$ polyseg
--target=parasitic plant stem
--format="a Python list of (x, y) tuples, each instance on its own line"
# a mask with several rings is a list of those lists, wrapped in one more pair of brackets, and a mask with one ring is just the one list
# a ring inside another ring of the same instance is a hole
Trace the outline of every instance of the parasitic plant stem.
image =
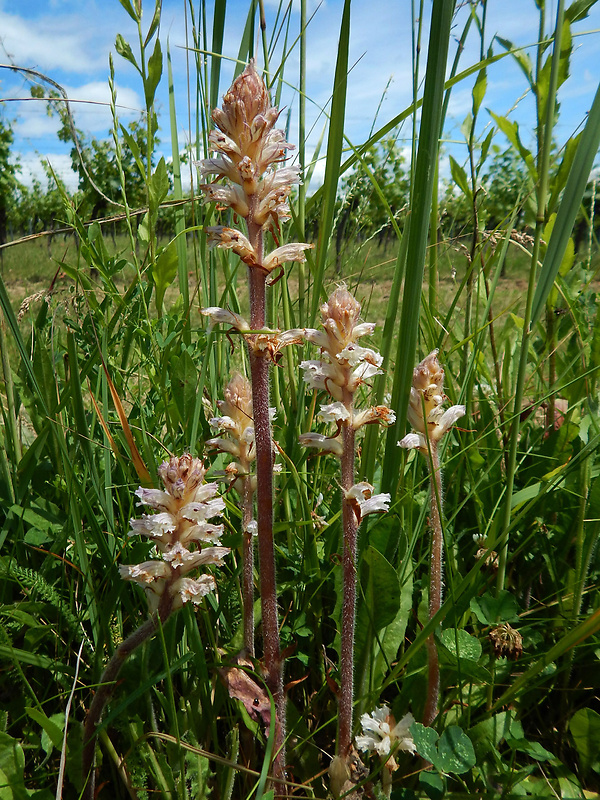
[[(429, 597), (429, 620), (433, 618), (441, 608), (443, 596), (443, 533), (441, 520), (442, 516), (442, 485), (438, 446), (437, 442), (430, 442), (428, 457), (428, 463), (431, 481), (431, 506), (430, 521), (432, 534), (430, 562)], [(428, 667), (427, 696), (423, 718), (423, 724), (428, 726), (432, 724), (438, 712), (440, 680), (439, 659), (433, 632), (427, 639)]]
[[(429, 620), (433, 619), (441, 607), (443, 591), (442, 475), (439, 457), (439, 443), (458, 419), (465, 415), (465, 407), (461, 405), (453, 406), (444, 411), (444, 372), (439, 363), (436, 349), (414, 368), (408, 411), (408, 419), (414, 431), (406, 435), (398, 444), (406, 449), (418, 449), (426, 458), (431, 478), (431, 507), (430, 520), (432, 532), (430, 562), (429, 603)], [(439, 659), (433, 632), (427, 639), (428, 667), (427, 696), (422, 722), (429, 727), (438, 715), (440, 684)]]
[(339, 751), (343, 758), (348, 756), (352, 743), (354, 683), (354, 643), (357, 573), (357, 545), (358, 521), (350, 498), (346, 496), (354, 484), (355, 432), (351, 424), (345, 424), (342, 429), (341, 484), (344, 495), (342, 502), (343, 550), (342, 555), (343, 591), (340, 676), (341, 680), (339, 703)]
[(186, 454), (160, 465), (158, 472), (166, 490), (141, 488), (135, 492), (141, 504), (151, 507), (159, 513), (142, 515), (142, 519), (132, 519), (130, 535), (141, 535), (151, 540), (162, 557), (134, 565), (120, 565), (119, 570), (122, 578), (139, 584), (145, 589), (151, 617), (118, 646), (101, 676), (100, 685), (91, 704), (84, 727), (82, 773), (87, 782), (84, 792), (84, 800), (93, 800), (95, 792), (94, 758), (97, 726), (114, 688), (114, 683), (127, 657), (138, 647), (150, 638), (172, 613), (188, 601), (198, 605), (205, 595), (217, 588), (214, 576), (205, 573), (194, 579), (186, 576), (199, 567), (223, 564), (222, 558), (231, 551), (218, 545), (224, 526), (208, 522), (226, 508), (223, 500), (218, 496), (216, 483), (204, 483), (205, 469), (200, 460)]
[(339, 796), (348, 791), (352, 750), (354, 689), (354, 639), (357, 589), (357, 544), (359, 527), (363, 517), (370, 513), (388, 511), (390, 494), (375, 495), (373, 486), (364, 481), (355, 484), (356, 433), (363, 425), (379, 423), (387, 426), (395, 421), (395, 415), (388, 407), (381, 405), (358, 411), (354, 404), (356, 392), (371, 378), (381, 373), (382, 357), (375, 350), (358, 345), (357, 339), (374, 331), (374, 324), (358, 323), (361, 306), (342, 285), (332, 293), (321, 309), (323, 330), (304, 329), (304, 338), (321, 349), (321, 359), (301, 362), (305, 380), (310, 388), (326, 392), (334, 402), (321, 406), (317, 417), (327, 423), (337, 423), (337, 435), (329, 436), (312, 432), (300, 435), (300, 444), (333, 454), (340, 459), (340, 478), (342, 493), (342, 575), (343, 589), (341, 629), (338, 740), (338, 755), (332, 760), (329, 770), (332, 791)]
[(274, 127), (280, 112), (271, 105), (268, 91), (252, 60), (224, 96), (222, 108), (213, 109), (212, 118), (218, 128), (209, 134), (210, 147), (217, 155), (199, 162), (200, 173), (227, 179), (228, 184), (220, 185), (213, 182), (200, 185), (207, 202), (217, 202), (232, 209), (238, 217), (245, 219), (247, 235), (236, 229), (223, 226), (207, 228), (210, 244), (233, 250), (248, 267), (250, 307), (250, 330), (240, 317), (222, 309), (210, 308), (202, 311), (216, 322), (230, 321), (244, 335), (248, 346), (252, 391), (256, 478), (257, 519), (263, 642), (266, 679), (276, 704), (276, 730), (273, 775), (279, 781), (285, 781), (285, 699), (283, 685), (283, 667), (280, 646), (273, 530), (273, 447), (269, 403), (269, 367), (281, 346), (299, 341), (299, 331), (281, 339), (276, 332), (265, 332), (267, 275), (274, 270), (282, 270), (285, 262), (303, 262), (308, 244), (283, 244), (264, 257), (264, 233), (270, 231), (279, 236), (280, 224), (291, 216), (287, 203), (293, 184), (299, 181), (298, 168), (282, 166), (291, 145), (286, 141), (284, 132)]

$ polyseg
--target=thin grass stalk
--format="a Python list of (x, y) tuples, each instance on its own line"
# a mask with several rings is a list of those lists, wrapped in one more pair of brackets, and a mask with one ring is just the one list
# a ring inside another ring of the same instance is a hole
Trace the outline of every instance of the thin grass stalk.
[[(299, 61), (298, 126), (298, 158), (301, 175), (306, 175), (306, 48), (307, 0), (300, 0), (300, 28)], [(298, 265), (298, 325), (303, 326), (307, 325), (306, 310), (306, 268), (304, 263)], [(301, 241), (305, 240), (306, 190), (306, 186), (303, 180), (298, 189), (297, 219), (298, 235)]]
[[(7, 410), (6, 415), (8, 422), (8, 426), (10, 446), (14, 459), (13, 468), (14, 470), (21, 460), (22, 455), (22, 451), (17, 418), (17, 411), (14, 400), (14, 386), (9, 356), (6, 344), (5, 331), (5, 320), (3, 314), (0, 320), (0, 351), (7, 403)], [(15, 476), (11, 475), (10, 488), (14, 498), (14, 490), (13, 483)]]
[[(536, 225), (532, 252), (524, 317), (512, 423), (510, 431), (508, 465), (506, 475), (506, 490), (500, 537), (502, 545), (499, 555), (498, 570), (496, 586), (498, 593), (504, 589), (509, 547), (509, 536), (520, 427), (520, 418), (527, 372), (529, 340), (532, 327), (532, 311), (538, 271), (538, 262), (543, 230), (545, 223), (549, 176), (549, 169), (561, 43), (561, 38), (564, 13), (564, 0), (559, 0), (557, 12), (552, 61), (546, 106), (546, 117), (538, 126), (540, 137), (543, 122), (543, 136), (540, 141), (540, 148), (538, 162), (538, 181)], [(541, 62), (538, 58), (538, 75), (541, 70)], [(541, 24), (543, 24), (543, 14), (541, 10)]]

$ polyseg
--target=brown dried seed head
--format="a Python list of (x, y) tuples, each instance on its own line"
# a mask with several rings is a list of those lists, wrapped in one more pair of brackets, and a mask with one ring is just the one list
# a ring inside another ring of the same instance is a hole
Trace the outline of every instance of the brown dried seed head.
[(508, 623), (503, 623), (490, 631), (488, 635), (493, 645), (496, 657), (506, 657), (511, 660), (515, 660), (519, 658), (523, 651), (523, 642), (521, 634), (510, 626)]

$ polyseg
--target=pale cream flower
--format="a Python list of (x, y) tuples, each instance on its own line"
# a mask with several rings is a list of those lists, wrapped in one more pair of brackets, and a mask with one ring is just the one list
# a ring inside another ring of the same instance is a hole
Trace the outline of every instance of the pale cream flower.
[(362, 751), (376, 752), (383, 759), (387, 759), (386, 764), (387, 768), (392, 771), (398, 768), (392, 754), (398, 749), (415, 755), (416, 747), (410, 732), (410, 727), (415, 721), (413, 715), (408, 713), (397, 724), (386, 704), (381, 707), (377, 708), (370, 714), (363, 714), (361, 718), (362, 734), (355, 737), (355, 741), (357, 748)]
[(347, 420), (351, 418), (351, 413), (343, 403), (339, 402), (335, 402), (327, 405), (322, 405), (317, 415), (318, 418), (325, 422), (339, 422)]
[(358, 506), (360, 519), (371, 513), (384, 513), (388, 511), (391, 498), (390, 493), (384, 493), (373, 495), (374, 487), (366, 481), (364, 481), (354, 485), (348, 490), (344, 492), (345, 498)]
[(314, 244), (300, 243), (288, 243), (272, 251), (264, 260), (262, 266), (265, 270), (269, 272), (287, 262), (293, 262), (304, 263), (306, 260), (305, 250), (314, 248)]
[(201, 309), (200, 313), (205, 316), (210, 317), (209, 330), (217, 324), (228, 324), (237, 329), (238, 331), (243, 332), (250, 330), (250, 326), (244, 318), (234, 312), (218, 307), (208, 307)]
[(444, 371), (440, 365), (437, 356), (438, 351), (434, 350), (414, 368), (407, 417), (415, 432), (406, 435), (397, 445), (407, 449), (418, 449), (426, 454), (428, 450), (428, 442), (436, 444), (465, 413), (465, 405), (455, 405), (444, 411), (443, 406), (445, 399), (443, 384), (444, 378)]
[[(188, 599), (196, 601), (215, 584), (213, 576), (203, 576), (199, 581), (181, 584), (182, 577), (201, 566), (212, 565), (220, 566), (229, 549), (220, 546), (206, 547), (205, 543), (218, 544), (224, 525), (215, 525), (207, 521), (221, 514), (226, 504), (217, 494), (217, 484), (204, 482), (205, 470), (200, 460), (186, 454), (178, 458), (172, 458), (160, 465), (158, 471), (167, 491), (140, 487), (136, 492), (142, 503), (161, 510), (152, 515), (145, 514), (139, 519), (132, 519), (130, 535), (144, 535), (154, 542), (162, 558), (137, 565), (124, 565), (120, 567), (121, 577), (139, 584), (145, 589), (150, 611), (154, 614), (167, 591), (173, 609)], [(184, 592), (182, 586), (188, 587)]]
[(318, 433), (310, 432), (308, 433), (300, 434), (299, 440), (300, 444), (306, 447), (313, 447), (322, 451), (333, 453), (334, 455), (341, 456), (343, 452), (343, 446), (341, 442), (334, 438), (330, 438)]

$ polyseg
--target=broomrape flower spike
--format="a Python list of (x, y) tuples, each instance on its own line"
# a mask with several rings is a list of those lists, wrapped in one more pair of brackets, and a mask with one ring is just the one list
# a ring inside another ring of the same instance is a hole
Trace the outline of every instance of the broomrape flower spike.
[(269, 406), (269, 364), (279, 359), (281, 347), (300, 340), (300, 332), (282, 333), (266, 329), (266, 294), (267, 276), (276, 268), (282, 271), (284, 262), (304, 262), (306, 250), (313, 246), (306, 243), (283, 244), (265, 255), (265, 232), (270, 231), (277, 237), (282, 223), (291, 217), (288, 201), (293, 185), (300, 181), (297, 167), (281, 166), (291, 145), (286, 141), (284, 132), (275, 127), (280, 112), (271, 104), (267, 89), (252, 60), (224, 96), (222, 108), (213, 110), (212, 117), (217, 129), (209, 133), (209, 146), (213, 155), (197, 164), (201, 176), (212, 176), (214, 181), (223, 180), (223, 184), (202, 183), (205, 202), (215, 202), (223, 209), (228, 207), (245, 220), (246, 232), (223, 226), (207, 228), (210, 245), (233, 250), (248, 267), (250, 310), (249, 326), (241, 319), (225, 319), (222, 310), (209, 309), (205, 312), (212, 322), (227, 322), (244, 334), (249, 352), (255, 437), (257, 518), (263, 636), (266, 679), (276, 704), (274, 778), (285, 778), (285, 699), (283, 687), (283, 667), (280, 648), (273, 535), (273, 451)]
[(257, 524), (253, 517), (253, 504), (256, 487), (256, 477), (252, 472), (256, 455), (251, 383), (239, 373), (235, 373), (224, 391), (224, 399), (217, 402), (221, 416), (210, 419), (210, 426), (221, 432), (221, 436), (207, 440), (206, 447), (230, 454), (234, 457), (225, 470), (225, 475), (240, 495), (242, 508), (242, 583), (244, 626), (244, 649), (247, 656), (254, 657), (254, 551), (253, 538), (256, 532)]
[(438, 350), (434, 350), (414, 368), (407, 417), (415, 432), (407, 435), (397, 444), (408, 449), (418, 449), (424, 453), (428, 453), (428, 443), (437, 443), (465, 413), (465, 405), (455, 405), (444, 411), (443, 406), (445, 399), (443, 389), (444, 371), (441, 367), (437, 358)]
[(344, 286), (339, 286), (321, 308), (322, 330), (304, 329), (304, 338), (321, 349), (321, 358), (301, 362), (307, 387), (326, 392), (333, 401), (322, 405), (317, 415), (323, 422), (337, 425), (337, 432), (331, 437), (312, 432), (300, 436), (300, 444), (331, 453), (339, 458), (341, 475), (343, 547), (342, 558), (343, 587), (338, 742), (339, 755), (332, 761), (330, 775), (332, 790), (337, 793), (344, 785), (344, 776), (350, 773), (351, 764), (354, 666), (354, 636), (356, 597), (356, 565), (358, 528), (363, 517), (370, 513), (387, 512), (391, 496), (385, 494), (373, 495), (374, 487), (365, 482), (355, 483), (355, 435), (359, 428), (370, 423), (391, 424), (395, 419), (393, 412), (383, 405), (360, 411), (355, 410), (355, 394), (369, 379), (381, 373), (382, 357), (373, 349), (356, 344), (358, 339), (373, 332), (375, 325), (359, 322), (361, 306)]
[[(405, 449), (416, 449), (426, 457), (431, 483), (431, 516), (432, 540), (430, 561), (429, 618), (432, 619), (442, 606), (443, 545), (442, 514), (443, 510), (442, 477), (439, 455), (439, 443), (455, 422), (465, 414), (465, 406), (455, 405), (444, 411), (443, 406), (445, 399), (443, 387), (444, 372), (437, 358), (438, 351), (434, 350), (414, 368), (407, 417), (414, 430), (397, 443)], [(424, 725), (431, 725), (438, 713), (440, 677), (438, 655), (434, 636), (432, 633), (427, 641), (428, 661), (428, 689), (423, 719)]]
[(165, 486), (165, 490), (139, 488), (136, 492), (141, 504), (156, 509), (159, 513), (131, 520), (130, 536), (141, 535), (151, 539), (162, 559), (144, 562), (137, 565), (123, 565), (118, 568), (122, 578), (139, 584), (145, 589), (150, 613), (156, 612), (161, 602), (173, 611), (190, 601), (198, 605), (207, 593), (215, 590), (216, 584), (213, 575), (204, 575), (197, 579), (187, 577), (190, 572), (202, 566), (212, 565), (221, 566), (223, 557), (230, 552), (228, 548), (205, 545), (218, 543), (224, 527), (208, 522), (225, 510), (224, 500), (217, 496), (217, 483), (204, 483), (205, 469), (201, 461), (187, 454), (164, 463), (158, 468), (159, 475)]
[(187, 454), (162, 463), (158, 470), (165, 490), (140, 487), (135, 493), (139, 500), (138, 505), (146, 506), (157, 512), (130, 521), (131, 528), (129, 535), (142, 535), (150, 540), (162, 558), (119, 567), (120, 574), (125, 579), (139, 584), (145, 591), (151, 616), (117, 647), (102, 675), (85, 721), (82, 760), (82, 774), (87, 781), (82, 796), (85, 800), (93, 800), (95, 793), (95, 779), (93, 767), (95, 751), (96, 729), (124, 661), (138, 647), (153, 635), (159, 625), (164, 624), (173, 612), (187, 602), (198, 604), (210, 592), (216, 589), (215, 578), (207, 573), (195, 578), (188, 577), (190, 573), (200, 567), (222, 565), (224, 556), (231, 551), (219, 545), (224, 526), (208, 521), (220, 516), (226, 505), (218, 495), (216, 483), (204, 483), (205, 469), (201, 461)]

